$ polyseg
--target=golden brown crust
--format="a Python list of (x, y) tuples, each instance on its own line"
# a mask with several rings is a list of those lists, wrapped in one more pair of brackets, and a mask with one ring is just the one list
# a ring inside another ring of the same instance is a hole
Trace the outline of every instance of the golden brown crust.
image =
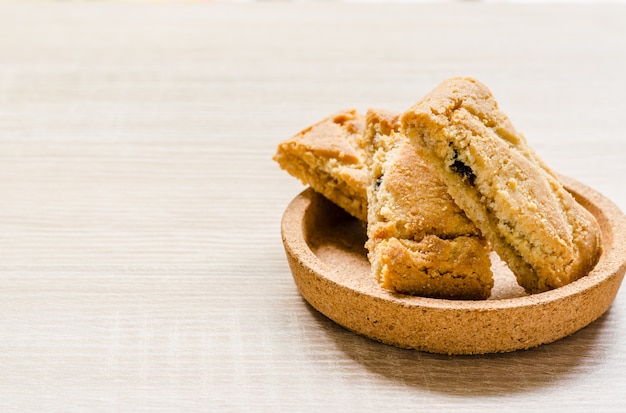
[(559, 182), (556, 176), (527, 144), (524, 136), (515, 129), (509, 119), (499, 108), (489, 89), (476, 80), (468, 78), (455, 78), (444, 82), (405, 113), (402, 118), (403, 131), (434, 167), (455, 201), (490, 241), (493, 247), (516, 275), (519, 283), (529, 292), (534, 293), (560, 287), (587, 274), (597, 262), (601, 253), (601, 234), (595, 218), (577, 203)]
[(370, 174), (370, 185), (368, 191), (368, 240), (366, 245), (373, 273), (383, 287), (394, 292), (440, 298), (461, 299), (484, 299), (489, 297), (493, 282), (487, 243), (475, 226), (456, 205), (447, 192), (446, 187), (409, 142), (399, 131), (399, 114), (380, 110), (370, 110), (367, 114), (364, 140)]
[(364, 115), (358, 113), (354, 110), (345, 110), (328, 117), (302, 131), (291, 138), (279, 144), (277, 151), (273, 158), (283, 169), (306, 185), (310, 185), (315, 191), (320, 193), (355, 217), (363, 221), (367, 221), (367, 171), (362, 140), (364, 124)]

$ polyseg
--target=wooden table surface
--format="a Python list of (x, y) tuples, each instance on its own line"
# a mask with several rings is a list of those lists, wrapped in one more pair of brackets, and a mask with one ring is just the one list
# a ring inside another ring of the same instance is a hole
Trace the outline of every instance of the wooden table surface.
[(566, 339), (526, 351), (496, 355), (453, 357), (403, 350), (380, 344), (346, 331), (312, 309), (298, 294), (285, 258), (278, 225), (285, 207), (304, 187), (271, 161), (277, 143), (338, 109), (380, 107), (403, 111), (446, 77), (472, 75), (485, 83), (534, 148), (555, 170), (595, 188), (625, 210), (626, 7), (618, 5), (423, 4), (295, 3), (286, 2), (224, 3), (1, 2), (0, 11), (0, 404), (2, 411), (400, 411), (618, 412), (626, 409), (626, 296), (622, 290), (604, 317)]

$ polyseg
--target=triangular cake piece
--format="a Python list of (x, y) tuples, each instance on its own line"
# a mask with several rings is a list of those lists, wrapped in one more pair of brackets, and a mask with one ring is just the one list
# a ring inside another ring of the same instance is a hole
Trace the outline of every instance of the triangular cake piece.
[(273, 158), (284, 170), (352, 215), (362, 221), (367, 221), (367, 195), (368, 175), (365, 163), (365, 156), (362, 139), (364, 127), (365, 117), (354, 110), (345, 110), (330, 116), (303, 130), (291, 138), (279, 144), (277, 151)]
[(506, 114), (500, 110), (490, 90), (483, 84), (471, 78), (454, 78), (443, 82), (402, 115), (402, 131), (435, 169), (456, 203), (490, 241), (492, 247), (515, 274), (519, 283), (528, 293), (537, 293), (563, 286), (589, 273), (598, 261), (601, 253), (601, 232), (595, 217), (581, 206), (561, 184), (556, 176), (528, 145), (524, 136), (514, 128)]
[(493, 284), (489, 245), (476, 227), (453, 201), (446, 188), (432, 168), (420, 155), (400, 131), (399, 114), (382, 110), (371, 110), (367, 113), (364, 137), (370, 181), (368, 192), (368, 240), (366, 246), (374, 275), (383, 287), (393, 292), (437, 298), (458, 299), (485, 299), (489, 297)]

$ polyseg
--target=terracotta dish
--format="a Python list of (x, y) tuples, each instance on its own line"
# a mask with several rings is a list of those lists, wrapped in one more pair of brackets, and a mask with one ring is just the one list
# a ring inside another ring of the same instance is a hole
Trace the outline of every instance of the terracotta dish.
[(602, 229), (603, 253), (598, 264), (589, 274), (570, 284), (550, 291), (529, 295), (518, 286), (508, 268), (492, 253), (495, 285), (490, 299), (473, 301), (434, 299), (390, 293), (379, 286), (371, 275), (364, 245), (366, 238), (365, 225), (310, 189), (305, 190), (290, 203), (283, 216), (281, 230), (285, 249), (294, 280), (301, 295), (316, 309), (343, 327), (372, 339), (395, 346), (442, 354), (479, 354), (511, 351), (530, 348), (566, 337), (596, 320), (610, 307), (620, 287), (626, 268), (626, 217), (616, 205), (596, 191), (570, 178), (562, 177), (562, 182), (578, 201), (596, 217)]

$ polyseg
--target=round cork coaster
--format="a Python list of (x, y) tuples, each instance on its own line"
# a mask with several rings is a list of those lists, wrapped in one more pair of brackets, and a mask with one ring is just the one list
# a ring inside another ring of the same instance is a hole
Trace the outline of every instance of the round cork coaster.
[(290, 203), (283, 216), (281, 230), (288, 261), (299, 292), (315, 309), (345, 328), (375, 340), (395, 346), (443, 354), (479, 354), (511, 351), (529, 348), (554, 341), (574, 333), (600, 317), (611, 305), (617, 293), (626, 270), (626, 217), (616, 205), (596, 191), (572, 179), (562, 177), (562, 182), (575, 198), (597, 218), (603, 234), (603, 253), (596, 267), (586, 276), (561, 288), (528, 296), (516, 283), (513, 274), (493, 253), (494, 290), (488, 300), (474, 301), (433, 299), (392, 293), (381, 288), (371, 274), (364, 246), (366, 239), (365, 224), (349, 216), (345, 212), (310, 189), (305, 190)]

